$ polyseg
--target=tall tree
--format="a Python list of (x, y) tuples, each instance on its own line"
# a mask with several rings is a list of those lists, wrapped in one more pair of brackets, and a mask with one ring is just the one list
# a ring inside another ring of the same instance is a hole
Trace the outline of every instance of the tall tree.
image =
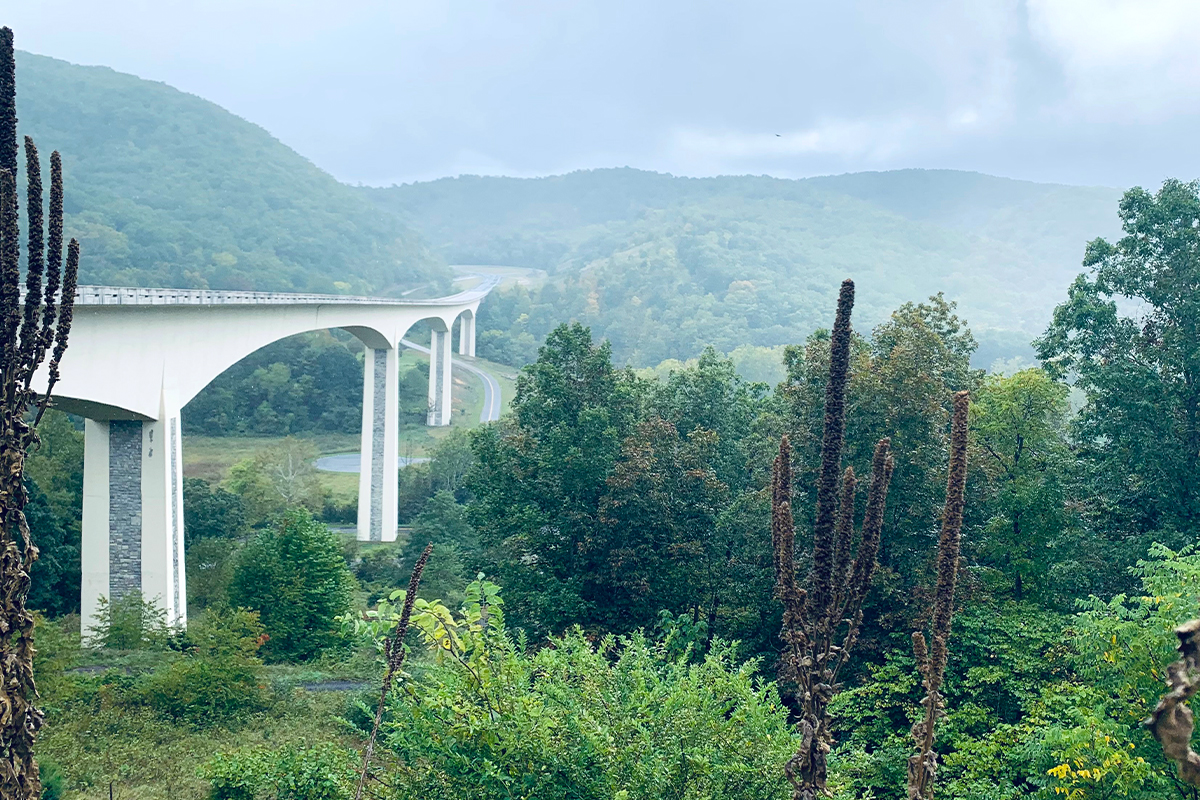
[(540, 634), (573, 625), (595, 623), (598, 608), (609, 601), (608, 585), (599, 578), (608, 573), (599, 510), (611, 471), (640, 416), (641, 391), (633, 374), (613, 367), (608, 342), (594, 343), (590, 330), (577, 324), (560, 326), (548, 336), (536, 362), (524, 369), (518, 380), (511, 417), (499, 425), (482, 428), (474, 437), (476, 461), (466, 485), (474, 497), (468, 513), (500, 581), (511, 590), (510, 618)]
[(732, 360), (721, 356), (711, 347), (707, 347), (694, 366), (673, 372), (666, 380), (656, 385), (649, 402), (655, 412), (673, 424), (685, 436), (698, 429), (716, 433), (714, 464), (718, 477), (736, 492), (751, 485), (753, 472), (752, 433), (755, 423), (767, 403), (765, 384), (748, 384), (738, 374)]
[(337, 642), (337, 616), (349, 609), (355, 581), (344, 563), (340, 539), (302, 509), (290, 509), (279, 518), (274, 529), (263, 531), (239, 552), (229, 591), (232, 604), (258, 611), (270, 637), (263, 648), (264, 655), (273, 660), (308, 660)]
[[(1091, 272), (1079, 276), (1069, 290), (1068, 301), (1056, 308), (1051, 326), (1036, 343), (1039, 357), (1054, 377), (1071, 377), (1088, 399), (1078, 418), (1075, 431), (1080, 453), (1092, 468), (1090, 480), (1098, 489), (1091, 505), (1096, 517), (1125, 540), (1130, 532), (1153, 534), (1155, 538), (1181, 541), (1200, 526), (1200, 182), (1167, 181), (1153, 194), (1139, 187), (1125, 193), (1118, 208), (1125, 235), (1114, 244), (1100, 238), (1088, 243), (1083, 263)], [(1144, 553), (1145, 537), (1133, 537), (1137, 552), (1129, 560)]]
[[(30, 584), (29, 570), (38, 555), (23, 511), (29, 497), (24, 479), (24, 459), (37, 439), (36, 430), (48, 406), (70, 330), (79, 255), (78, 242), (70, 240), (65, 268), (62, 259), (62, 191), (60, 154), (52, 153), (48, 237), (44, 215), (40, 164), (33, 140), (24, 138), (27, 183), (26, 210), (28, 238), (25, 291), (22, 298), (17, 184), (18, 154), (13, 32), (0, 27), (0, 709), (0, 797), (23, 800), (40, 796), (41, 787), (32, 747), (43, 717), (34, 704), (37, 695), (33, 675), (33, 617), (26, 607)], [(34, 375), (50, 355), (47, 391), (40, 396), (33, 387)]]
[[(1074, 461), (1068, 445), (1068, 387), (1049, 378), (1043, 370), (1034, 367), (1010, 376), (990, 375), (978, 391), (971, 408), (972, 432), (989, 488), (987, 500), (990, 511), (974, 549), (981, 562), (997, 570), (1003, 582), (997, 589), (1019, 601), (1031, 596), (1040, 600), (1065, 600), (1077, 593), (1085, 569), (1078, 569), (1086, 551), (1076, 534), (1079, 530), (1068, 511), (1066, 489)], [(1063, 564), (1075, 566), (1074, 576), (1064, 574)]]
[(717, 518), (728, 499), (728, 489), (712, 469), (718, 437), (710, 430), (698, 429), (683, 437), (670, 422), (654, 417), (640, 424), (624, 444), (621, 455), (607, 482), (607, 492), (600, 502), (600, 525), (597, 543), (605, 554), (603, 580), (609, 598), (602, 611), (602, 623), (608, 630), (628, 630), (635, 627), (649, 627), (660, 610), (690, 611), (697, 620), (703, 612), (712, 631), (731, 554), (718, 537)]

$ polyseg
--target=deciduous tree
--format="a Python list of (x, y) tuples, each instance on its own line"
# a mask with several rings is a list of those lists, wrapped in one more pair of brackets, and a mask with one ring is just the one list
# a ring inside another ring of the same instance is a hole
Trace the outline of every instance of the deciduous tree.
[(1053, 377), (1070, 377), (1088, 400), (1077, 418), (1075, 439), (1090, 470), (1088, 480), (1094, 487), (1090, 510), (1097, 524), (1135, 549), (1122, 560), (1127, 564), (1144, 552), (1149, 538), (1175, 543), (1190, 537), (1200, 524), (1200, 183), (1167, 180), (1155, 194), (1138, 187), (1126, 192), (1118, 208), (1125, 235), (1114, 244), (1100, 238), (1088, 243), (1083, 264), (1091, 270), (1075, 279), (1066, 302), (1056, 308), (1051, 326), (1036, 343), (1039, 357)]

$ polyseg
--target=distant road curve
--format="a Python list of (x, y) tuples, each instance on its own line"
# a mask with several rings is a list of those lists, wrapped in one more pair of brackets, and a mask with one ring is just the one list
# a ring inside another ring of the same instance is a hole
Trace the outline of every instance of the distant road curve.
[[(361, 467), (361, 454), (356, 452), (324, 456), (319, 458), (314, 462), (317, 470), (330, 472), (359, 474)], [(400, 468), (413, 464), (427, 462), (429, 458), (409, 458), (401, 456), (397, 460)]]
[[(480, 423), (497, 421), (500, 416), (502, 401), (500, 384), (494, 376), (480, 368), (463, 360), (461, 356), (455, 355), (452, 359), (452, 366), (456, 368), (460, 367), (480, 377), (484, 384), (484, 402), (480, 417)], [(428, 354), (430, 349), (403, 338), (400, 343), (407, 347)]]
[[(451, 364), (455, 367), (461, 367), (481, 377), (484, 383), (484, 402), (480, 418), (481, 423), (499, 420), (501, 405), (501, 388), (495, 377), (486, 371), (464, 361), (457, 357)], [(321, 471), (356, 474), (360, 472), (361, 457), (359, 453), (344, 453), (319, 457), (315, 463), (316, 468)], [(402, 456), (398, 458), (400, 468), (412, 464), (426, 462), (429, 458), (407, 458)], [(427, 354), (429, 349), (406, 340), (400, 340), (403, 345)]]

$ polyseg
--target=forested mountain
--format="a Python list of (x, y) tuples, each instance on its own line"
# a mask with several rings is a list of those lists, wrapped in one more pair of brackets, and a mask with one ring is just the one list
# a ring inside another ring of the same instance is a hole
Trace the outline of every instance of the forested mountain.
[(548, 285), (526, 297), (523, 291), (488, 305), (480, 322), (483, 344), (493, 358), (529, 359), (535, 342), (567, 315), (581, 319), (613, 344), (617, 359), (640, 365), (697, 355), (707, 343), (727, 352), (743, 344), (771, 346), (798, 341), (820, 324), (842, 277), (857, 278), (863, 323), (877, 324), (896, 306), (944, 291), (977, 331), (983, 359), (1015, 353), (1046, 326), (1054, 303), (1079, 270), (1084, 241), (1117, 233), (1117, 189), (1047, 185), (954, 171), (909, 170), (792, 180), (757, 177), (683, 178), (625, 168), (589, 171), (536, 179), (470, 176), (362, 191), (424, 233), (434, 249), (450, 262), (538, 267), (552, 274)]
[(445, 288), (449, 273), (437, 258), (430, 256), (415, 233), (260, 128), (199, 97), (103, 67), (85, 67), (46, 57), (17, 53), (19, 132), (33, 136), (42, 150), (63, 152), (68, 234), (79, 238), (83, 247), (80, 282), (181, 287), (336, 292), (381, 292), (428, 283)]

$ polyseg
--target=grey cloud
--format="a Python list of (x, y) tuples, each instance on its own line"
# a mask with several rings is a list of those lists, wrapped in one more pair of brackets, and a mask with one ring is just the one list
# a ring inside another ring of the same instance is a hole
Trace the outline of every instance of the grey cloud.
[(1122, 0), (1099, 6), (1079, 0), (1009, 0), (833, 3), (755, 0), (736, 3), (693, 0), (504, 3), (343, 2), (332, 15), (328, 3), (212, 0), (203, 4), (48, 0), (6, 14), (22, 48), (82, 63), (102, 63), (202, 95), (257, 123), (343, 180), (381, 184), (466, 172), (536, 175), (588, 167), (628, 165), (692, 175), (749, 172), (788, 176), (916, 166), (962, 168), (1036, 180), (1118, 185), (1200, 175), (1200, 158), (1191, 145), (1200, 112), (1200, 73), (1188, 49), (1200, 34), (1200, 15), (1185, 0)]

